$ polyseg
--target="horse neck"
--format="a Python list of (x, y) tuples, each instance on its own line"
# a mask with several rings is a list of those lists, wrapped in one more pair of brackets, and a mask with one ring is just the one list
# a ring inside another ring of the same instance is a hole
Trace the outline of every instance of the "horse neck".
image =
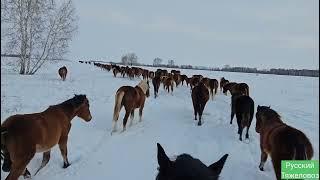
[(147, 91), (143, 85), (141, 84), (140, 84), (136, 87), (139, 87), (142, 91), (145, 95), (146, 94), (146, 90)]
[(60, 107), (60, 108), (63, 112), (69, 121), (71, 121), (77, 114), (77, 109), (71, 106), (73, 105), (70, 104), (63, 104), (59, 105), (56, 105)]
[(281, 119), (276, 117), (272, 117), (274, 118), (267, 120), (270, 121), (268, 124), (266, 124), (264, 129), (269, 130), (281, 125), (285, 125)]

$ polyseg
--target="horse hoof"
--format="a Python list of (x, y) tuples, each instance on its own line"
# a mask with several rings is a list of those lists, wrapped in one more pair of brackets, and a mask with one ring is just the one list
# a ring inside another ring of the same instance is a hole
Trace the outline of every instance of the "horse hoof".
[(259, 167), (260, 171), (264, 171), (264, 168), (263, 167)]
[(199, 122), (198, 125), (199, 126), (203, 125)]
[(64, 163), (63, 167), (64, 169), (70, 166), (70, 163)]
[(242, 141), (242, 138), (239, 138), (240, 141)]

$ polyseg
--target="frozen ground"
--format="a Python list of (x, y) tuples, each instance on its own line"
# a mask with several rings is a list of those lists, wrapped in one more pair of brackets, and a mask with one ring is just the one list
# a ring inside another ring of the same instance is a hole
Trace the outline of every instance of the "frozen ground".
[[(231, 179), (262, 180), (275, 179), (270, 157), (266, 164), (264, 172), (259, 171), (258, 166), (260, 160), (259, 137), (255, 130), (255, 117), (249, 132), (251, 138), (249, 143), (239, 141), (236, 131), (236, 123), (235, 118), (233, 125), (229, 125), (230, 111), (230, 96), (225, 96), (219, 91), (214, 100), (209, 101), (204, 111), (204, 124), (199, 128), (193, 118), (193, 108), (189, 89), (185, 85), (174, 90), (173, 95), (166, 93), (161, 86), (158, 99), (153, 99), (153, 89), (150, 97), (146, 101), (142, 123), (138, 123), (137, 112), (132, 126), (124, 133), (117, 133), (112, 136), (110, 134), (115, 92), (121, 85), (136, 85), (139, 81), (138, 79), (132, 80), (125, 78), (114, 78), (111, 72), (107, 72), (88, 64), (81, 64), (77, 62), (60, 62), (56, 64), (48, 64), (33, 76), (21, 76), (11, 70), (11, 66), (1, 62), (1, 123), (9, 116), (19, 113), (31, 113), (45, 110), (50, 105), (57, 104), (72, 97), (74, 93), (81, 94), (86, 94), (90, 102), (91, 113), (93, 117), (92, 121), (87, 123), (78, 118), (73, 119), (68, 143), (69, 159), (71, 166), (66, 169), (62, 168), (63, 161), (57, 146), (52, 150), (50, 163), (32, 178), (38, 180), (69, 180), (105, 179), (122, 180), (128, 179), (141, 180), (147, 180), (154, 179), (157, 173), (156, 145), (157, 141), (163, 146), (169, 156), (188, 153), (197, 158), (208, 165), (217, 160), (226, 153), (230, 154), (222, 171), (220, 179), (227, 180)], [(227, 79), (238, 82), (246, 82), (250, 87), (250, 94), (256, 105), (269, 105), (280, 114), (285, 122), (301, 130), (311, 139), (315, 152), (314, 159), (319, 159), (319, 87), (318, 78), (298, 77), (271, 75), (201, 71), (189, 70), (181, 70), (182, 73), (187, 75), (198, 74), (219, 79), (223, 76)], [(33, 175), (40, 165), (42, 154), (37, 154), (27, 167)], [(65, 82), (59, 79), (57, 71), (62, 65), (66, 65), (69, 73)], [(123, 114), (122, 110), (118, 127), (120, 131)], [(1, 171), (1, 179), (8, 175)]]

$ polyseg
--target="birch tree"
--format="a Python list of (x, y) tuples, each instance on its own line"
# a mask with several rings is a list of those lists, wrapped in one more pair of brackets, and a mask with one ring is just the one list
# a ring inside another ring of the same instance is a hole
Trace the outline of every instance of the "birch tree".
[(57, 1), (53, 0), (1, 0), (1, 5), (3, 5), (1, 16), (1, 25), (3, 25), (6, 30), (4, 36), (6, 42), (6, 46), (10, 51), (10, 53), (19, 54), (19, 58), (20, 74), (33, 74), (37, 72), (46, 61), (53, 59), (62, 59), (63, 55), (67, 52), (69, 42), (71, 41), (73, 35), (77, 28), (77, 17), (75, 13), (75, 9), (71, 0), (61, 0)]

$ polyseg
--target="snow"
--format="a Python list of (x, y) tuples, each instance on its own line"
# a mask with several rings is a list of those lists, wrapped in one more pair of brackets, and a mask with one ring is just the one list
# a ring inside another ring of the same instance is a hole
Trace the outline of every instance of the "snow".
[[(75, 94), (86, 94), (89, 100), (91, 113), (93, 117), (89, 123), (77, 118), (73, 119), (68, 144), (68, 155), (71, 165), (66, 169), (62, 169), (63, 161), (57, 146), (52, 149), (50, 162), (35, 176), (31, 178), (35, 180), (61, 180), (112, 179), (154, 179), (157, 173), (157, 142), (163, 146), (167, 154), (171, 156), (187, 153), (209, 165), (216, 161), (226, 153), (230, 154), (222, 171), (220, 179), (226, 180), (233, 179), (264, 180), (275, 179), (273, 168), (269, 157), (263, 173), (258, 168), (260, 160), (259, 135), (255, 131), (255, 117), (249, 132), (250, 142), (238, 141), (236, 118), (230, 126), (230, 95), (225, 96), (219, 90), (213, 101), (209, 100), (205, 108), (203, 117), (204, 123), (200, 128), (193, 119), (193, 110), (189, 86), (176, 87), (172, 95), (164, 91), (161, 84), (158, 98), (154, 100), (152, 84), (150, 97), (146, 101), (142, 122), (138, 122), (138, 110), (136, 110), (134, 124), (123, 133), (119, 133), (122, 129), (122, 119), (125, 111), (122, 109), (118, 123), (118, 131), (110, 136), (115, 93), (120, 86), (127, 85), (133, 86), (139, 83), (139, 79), (132, 80), (120, 77), (114, 78), (111, 72), (104, 71), (92, 65), (65, 61), (56, 63), (48, 63), (33, 76), (19, 75), (11, 69), (12, 64), (1, 62), (1, 122), (11, 115), (17, 114), (39, 112), (44, 110), (50, 105), (57, 104), (70, 98)], [(191, 70), (181, 70), (181, 73), (189, 75), (198, 74), (218, 79), (223, 76), (230, 81), (245, 82), (250, 86), (250, 94), (256, 105), (269, 105), (280, 114), (285, 122), (303, 131), (312, 142), (315, 153), (313, 159), (319, 159), (319, 96), (319, 85), (318, 78), (284, 76)], [(43, 155), (38, 152), (29, 164), (28, 168), (32, 176), (40, 165)], [(61, 81), (57, 72), (59, 67), (67, 65), (68, 74), (65, 82)], [(5, 178), (8, 174), (1, 171), (1, 178)]]

